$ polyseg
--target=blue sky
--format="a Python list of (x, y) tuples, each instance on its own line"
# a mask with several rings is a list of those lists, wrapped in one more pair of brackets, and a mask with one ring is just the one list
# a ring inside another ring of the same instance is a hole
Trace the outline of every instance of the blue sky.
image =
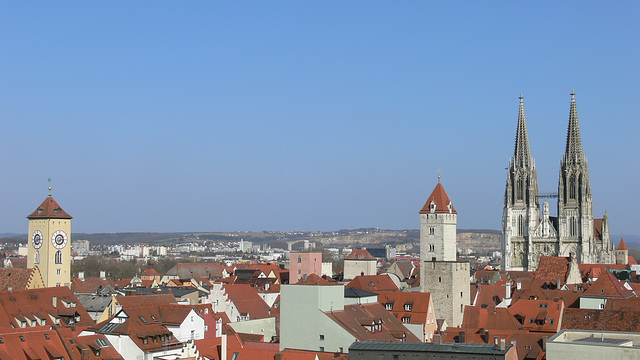
[(560, 159), (564, 151), (571, 89), (575, 89), (584, 148), (589, 160), (595, 217), (609, 212), (612, 234), (640, 234), (638, 133), (640, 6), (637, 2), (387, 2), (112, 2), (0, 2), (0, 132), (1, 232), (27, 232), (27, 217), (46, 197), (49, 176), (53, 179), (53, 197), (74, 217), (73, 232), (288, 230), (329, 230), (364, 227), (418, 228), (418, 213), (437, 181), (438, 169), (442, 169), (442, 181), (459, 213), (459, 228), (500, 228), (507, 163), (513, 152), (519, 93), (524, 93), (529, 134), (542, 192), (556, 192)]

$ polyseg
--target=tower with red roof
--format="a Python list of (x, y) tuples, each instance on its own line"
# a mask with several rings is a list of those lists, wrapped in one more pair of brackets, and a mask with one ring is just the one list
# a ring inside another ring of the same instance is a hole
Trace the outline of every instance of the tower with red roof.
[(464, 310), (464, 306), (469, 304), (470, 298), (470, 268), (468, 262), (457, 261), (456, 233), (457, 229), (457, 212), (439, 179), (435, 187), (420, 212), (421, 288), (421, 292), (430, 292), (433, 299), (435, 313), (437, 318), (444, 318), (449, 326), (459, 326), (462, 322)]
[(629, 254), (628, 256), (629, 251), (623, 238), (621, 238), (620, 242), (616, 250), (615, 249), (616, 260), (616, 264), (622, 264), (627, 265), (629, 262)]
[(63, 210), (50, 193), (39, 207), (27, 217), (29, 221), (28, 244), (28, 260), (27, 264), (28, 268), (39, 267), (45, 287), (70, 286), (71, 280), (71, 216)]

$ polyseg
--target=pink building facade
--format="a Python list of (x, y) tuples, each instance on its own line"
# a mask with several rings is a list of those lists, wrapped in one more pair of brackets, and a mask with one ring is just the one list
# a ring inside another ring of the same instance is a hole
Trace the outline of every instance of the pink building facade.
[(315, 274), (320, 277), (322, 274), (322, 253), (317, 252), (290, 252), (289, 283), (294, 284), (301, 280), (306, 279), (311, 274)]

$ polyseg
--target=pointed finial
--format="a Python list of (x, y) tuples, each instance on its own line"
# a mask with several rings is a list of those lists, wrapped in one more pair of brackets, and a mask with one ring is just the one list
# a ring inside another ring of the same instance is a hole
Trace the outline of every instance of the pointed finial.
[(49, 185), (48, 190), (49, 190), (48, 197), (51, 197), (52, 196), (51, 191), (52, 190), (51, 183), (51, 178), (48, 178)]
[(573, 88), (572, 91), (570, 95), (571, 95), (572, 99), (572, 101), (575, 101), (575, 92)]
[(441, 169), (438, 169), (438, 183), (440, 183), (441, 176), (440, 175)]
[(522, 102), (524, 98), (523, 93), (521, 93), (519, 98), (521, 102)]

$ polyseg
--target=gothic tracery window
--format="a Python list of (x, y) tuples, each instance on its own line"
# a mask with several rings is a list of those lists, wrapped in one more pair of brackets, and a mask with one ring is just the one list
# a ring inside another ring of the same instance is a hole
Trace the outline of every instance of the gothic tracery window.
[(57, 251), (55, 255), (55, 264), (62, 264), (62, 257), (63, 259), (62, 253), (61, 251)]

